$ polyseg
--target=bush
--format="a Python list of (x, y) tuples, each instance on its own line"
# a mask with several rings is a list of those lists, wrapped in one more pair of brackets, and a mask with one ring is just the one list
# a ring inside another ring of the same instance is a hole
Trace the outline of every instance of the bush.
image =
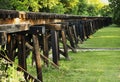
[[(23, 77), (23, 72), (19, 72), (15, 69), (17, 69), (17, 67), (15, 64), (11, 65), (13, 66), (9, 65), (7, 66), (7, 64), (7, 63), (11, 63), (4, 60), (5, 59), (0, 59), (0, 82), (25, 82), (24, 75)], [(6, 69), (6, 65), (7, 67), (7, 69)]]

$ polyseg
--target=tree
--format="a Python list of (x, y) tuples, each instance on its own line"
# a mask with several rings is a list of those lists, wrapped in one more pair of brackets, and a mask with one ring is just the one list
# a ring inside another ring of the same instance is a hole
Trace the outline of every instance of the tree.
[(112, 10), (113, 14), (113, 22), (116, 24), (120, 25), (120, 0), (109, 0), (110, 2), (110, 6)]
[(87, 10), (87, 6), (86, 2), (87, 4), (86, 0), (79, 0), (78, 9), (78, 15), (88, 15)]
[[(109, 16), (110, 14), (109, 15), (110, 11), (110, 8), (108, 6), (104, 6), (104, 4), (100, 3), (100, 0), (73, 0), (75, 1), (71, 0), (0, 0), (0, 8), (3, 9), (9, 9), (14, 10), (25, 11), (40, 12), (54, 13), (63, 14), (70, 14), (77, 15), (92, 16)], [(115, 4), (119, 2), (115, 2), (118, 0), (109, 0), (112, 2), (111, 7), (117, 6), (117, 7), (119, 6)], [(116, 8), (113, 8), (114, 12), (119, 14), (116, 10)], [(116, 22), (116, 17), (115, 15), (117, 14), (114, 14), (114, 18)]]
[[(77, 6), (78, 8), (79, 0), (73, 0), (75, 1), (71, 0), (60, 0), (61, 3), (65, 5), (64, 6), (66, 9), (65, 13), (67, 14), (71, 14), (75, 13), (75, 9), (76, 11), (77, 12), (76, 8), (77, 9), (78, 9)], [(77, 14), (77, 13), (76, 12), (76, 14)]]
[(64, 6), (60, 1), (57, 5), (53, 6), (50, 10), (51, 13), (55, 13), (64, 14), (66, 12), (66, 8), (64, 8)]
[(55, 6), (56, 8), (56, 5), (59, 5), (57, 4), (62, 5), (60, 4), (59, 3), (59, 0), (39, 0), (39, 5), (42, 7), (38, 10), (41, 12), (50, 12), (51, 8), (53, 10)]
[(12, 9), (12, 5), (10, 0), (0, 0), (0, 9)]
[(101, 16), (112, 16), (112, 10), (109, 5), (106, 5), (102, 7), (100, 11), (99, 11)]
[(28, 0), (22, 0), (24, 1), (20, 0), (10, 0), (10, 2), (13, 8), (11, 9), (13, 10), (26, 11), (28, 11), (28, 4), (27, 6)]
[(87, 7), (88, 16), (98, 16), (99, 13), (96, 7), (96, 5), (88, 4)]

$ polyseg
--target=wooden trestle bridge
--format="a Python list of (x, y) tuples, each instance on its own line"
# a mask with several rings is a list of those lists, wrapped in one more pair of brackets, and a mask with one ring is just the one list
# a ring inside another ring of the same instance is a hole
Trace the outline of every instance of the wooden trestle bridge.
[[(66, 58), (65, 59), (69, 60), (68, 48), (69, 49), (70, 49), (74, 52), (76, 52), (77, 44), (82, 42), (88, 38), (89, 38), (90, 35), (94, 33), (99, 29), (106, 26), (110, 25), (112, 22), (110, 21), (112, 21), (110, 17), (86, 17), (75, 15), (70, 15), (62, 14), (64, 15), (51, 13), (30, 12), (29, 12), (23, 12), (11, 10), (0, 10), (0, 46), (1, 44), (0, 57), (4, 57), (6, 54), (9, 59), (9, 61), (13, 61), (14, 63), (15, 57), (18, 57), (18, 63), (21, 68), (18, 69), (24, 71), (24, 73), (25, 79), (30, 78), (34, 79), (35, 82), (43, 82), (42, 75), (42, 73), (41, 58), (45, 63), (47, 66), (49, 63), (49, 59), (48, 61), (49, 55), (49, 51), (52, 50), (52, 64), (57, 67), (59, 66), (59, 63), (60, 55), (62, 55)], [(33, 53), (33, 58), (35, 59), (36, 65), (37, 74), (37, 78), (35, 78), (27, 72), (27, 64), (26, 60), (28, 55), (29, 55), (29, 51)], [(59, 43), (63, 43), (62, 50), (59, 44)], [(5, 53), (2, 52), (4, 49)], [(42, 50), (42, 54), (41, 52)]]

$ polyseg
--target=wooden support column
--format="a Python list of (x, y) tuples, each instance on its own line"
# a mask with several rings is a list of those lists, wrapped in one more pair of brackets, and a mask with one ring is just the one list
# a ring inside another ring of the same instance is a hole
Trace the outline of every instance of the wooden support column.
[(52, 51), (53, 55), (52, 54), (53, 58), (53, 62), (57, 65), (58, 65), (58, 53), (59, 55), (58, 50), (58, 40), (57, 31), (53, 30), (51, 30), (51, 40), (52, 44), (51, 42), (52, 47)]
[(66, 41), (66, 36), (64, 35), (66, 35), (64, 30), (61, 30), (62, 38), (63, 45), (64, 51), (64, 55), (67, 60), (69, 60), (68, 51), (67, 45), (65, 44), (67, 44)]
[(72, 32), (71, 28), (73, 27), (68, 27), (67, 29), (68, 33), (68, 37), (71, 45), (71, 47), (75, 48), (75, 45), (73, 40), (73, 36), (71, 30)]
[[(44, 55), (47, 59), (49, 54), (48, 45), (48, 39), (47, 34), (43, 34), (43, 40), (44, 44), (43, 48), (44, 46), (43, 53)], [(48, 60), (44, 60), (45, 63), (48, 67)]]
[(85, 38), (86, 34), (85, 28), (86, 30), (85, 25), (85, 23), (83, 21), (83, 28), (82, 26), (83, 30), (83, 35), (84, 39), (83, 40), (87, 39)]
[(8, 34), (7, 37), (7, 47), (6, 45), (7, 51), (7, 55), (10, 60), (14, 61), (13, 46), (14, 46), (12, 40), (12, 34)]
[[(26, 53), (25, 55), (26, 51), (25, 40), (25, 36), (24, 35), (19, 33), (18, 36), (18, 62), (21, 67), (25, 70), (27, 71), (26, 57)], [(27, 77), (26, 73), (24, 73), (25, 79), (27, 79)], [(21, 71), (20, 68), (19, 70)]]
[(76, 30), (76, 28), (74, 24), (72, 27), (73, 28), (73, 32), (76, 45), (78, 44), (78, 40)]
[(58, 30), (57, 35), (58, 39), (57, 37), (58, 46), (57, 44), (58, 48), (58, 60), (60, 60), (60, 49), (59, 38), (59, 34), (60, 32)]
[(38, 38), (36, 34), (33, 34), (33, 41), (34, 51), (35, 55), (34, 53), (36, 65), (37, 73), (37, 78), (42, 82), (43, 82), (42, 75), (42, 68), (41, 64), (40, 51)]
[(5, 45), (7, 42), (7, 33), (4, 31), (0, 31), (0, 45)]

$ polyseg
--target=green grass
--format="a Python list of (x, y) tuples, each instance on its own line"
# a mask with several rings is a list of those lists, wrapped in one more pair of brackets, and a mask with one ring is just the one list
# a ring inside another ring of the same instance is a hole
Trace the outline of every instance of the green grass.
[[(80, 51), (82, 52), (72, 53), (74, 52), (69, 52), (69, 57), (70, 55), (71, 59), (72, 60), (68, 61), (63, 58), (59, 61), (60, 69), (56, 69), (51, 66), (47, 68), (43, 67), (43, 81), (46, 82), (120, 82), (120, 51)], [(91, 38), (86, 41), (82, 44), (79, 45), (84, 48), (87, 47), (94, 48), (92, 47), (105, 48), (120, 48), (120, 28), (119, 28), (114, 25), (101, 29), (91, 36)], [(31, 74), (35, 74), (35, 67), (29, 66), (28, 68)], [(34, 69), (32, 69), (33, 67)]]
[(65, 61), (64, 59), (60, 61), (60, 70), (48, 68), (44, 69), (43, 68), (44, 72), (43, 71), (44, 81), (47, 82), (120, 82), (120, 61), (119, 63), (120, 59), (120, 51), (112, 51), (108, 52), (108, 51), (101, 52), (95, 51), (97, 52), (79, 52), (75, 54), (76, 53), (69, 52), (70, 55), (72, 59), (71, 61)]
[(111, 26), (104, 28), (103, 28), (99, 30), (94, 34), (89, 37), (91, 38), (86, 40), (88, 41), (86, 41), (82, 44), (78, 45), (82, 48), (87, 48), (85, 47), (89, 48), (93, 47), (92, 48), (98, 47), (99, 48), (120, 48), (120, 27), (116, 27), (115, 25), (111, 25)]

